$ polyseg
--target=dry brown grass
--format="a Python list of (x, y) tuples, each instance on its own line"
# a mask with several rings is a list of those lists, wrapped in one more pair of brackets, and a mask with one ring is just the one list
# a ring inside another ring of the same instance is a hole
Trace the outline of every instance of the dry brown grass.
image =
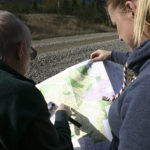
[(114, 31), (115, 29), (108, 27), (104, 25), (98, 24), (94, 24), (87, 21), (86, 22), (84, 21), (79, 20), (73, 16), (62, 16), (54, 14), (26, 14), (23, 16), (21, 16), (26, 24), (28, 25), (31, 30), (33, 39), (44, 39), (54, 37), (65, 36), (81, 34), (92, 33), (103, 32), (107, 32)]

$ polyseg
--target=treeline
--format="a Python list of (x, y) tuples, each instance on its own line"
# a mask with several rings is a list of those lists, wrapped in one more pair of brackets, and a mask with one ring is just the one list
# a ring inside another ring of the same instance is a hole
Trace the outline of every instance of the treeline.
[(3, 9), (8, 10), (15, 13), (55, 13), (63, 15), (71, 15), (76, 16), (80, 19), (84, 21), (100, 22), (106, 24), (110, 23), (109, 22), (109, 19), (106, 11), (104, 5), (101, 0), (91, 0), (91, 2), (87, 2), (84, 0), (12, 0), (8, 2), (1, 2), (0, 7), (1, 7), (0, 9)]

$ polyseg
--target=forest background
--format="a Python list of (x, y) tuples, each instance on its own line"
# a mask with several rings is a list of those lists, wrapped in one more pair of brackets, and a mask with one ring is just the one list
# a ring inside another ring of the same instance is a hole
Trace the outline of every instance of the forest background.
[(6, 10), (10, 11), (14, 13), (26, 24), (27, 24), (30, 29), (32, 33), (32, 38), (33, 40), (44, 39), (54, 37), (67, 36), (71, 35), (84, 34), (90, 33), (107, 32), (113, 31), (115, 30), (112, 26), (110, 19), (108, 15), (106, 7), (105, 0), (0, 0), (0, 9), (2, 10)]

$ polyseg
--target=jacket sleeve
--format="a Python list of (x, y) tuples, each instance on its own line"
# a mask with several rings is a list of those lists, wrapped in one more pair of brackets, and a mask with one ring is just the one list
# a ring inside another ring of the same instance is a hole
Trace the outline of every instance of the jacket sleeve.
[(131, 54), (131, 52), (124, 52), (116, 51), (112, 51), (111, 57), (111, 61), (113, 61), (119, 64), (124, 65), (125, 65), (126, 62), (128, 58)]
[(132, 85), (132, 89), (128, 89), (131, 91), (126, 97), (125, 100), (122, 105), (121, 112), (122, 125), (120, 129), (119, 136), (120, 141), (118, 150), (150, 150), (150, 141), (149, 143), (150, 135), (150, 95), (149, 88), (145, 88), (145, 86), (149, 87), (150, 80), (146, 82), (144, 77), (140, 82), (140, 84), (136, 84), (136, 83)]
[[(22, 96), (23, 100), (26, 96), (26, 103), (29, 103), (27, 108), (27, 105), (23, 105), (22, 108), (23, 115), (19, 116), (21, 117), (25, 116), (26, 120), (21, 123), (25, 122), (25, 124), (28, 117), (30, 121), (27, 126), (26, 128), (27, 130), (22, 141), (21, 150), (24, 146), (24, 149), (47, 150), (72, 150), (73, 148), (71, 141), (71, 134), (68, 122), (68, 116), (66, 112), (62, 110), (58, 111), (56, 114), (56, 118), (55, 125), (52, 124), (50, 120), (50, 115), (48, 111), (47, 105), (42, 95), (39, 90), (33, 87), (34, 88), (29, 88), (25, 91), (28, 91), (28, 94), (23, 94)], [(28, 145), (29, 147), (26, 146)]]

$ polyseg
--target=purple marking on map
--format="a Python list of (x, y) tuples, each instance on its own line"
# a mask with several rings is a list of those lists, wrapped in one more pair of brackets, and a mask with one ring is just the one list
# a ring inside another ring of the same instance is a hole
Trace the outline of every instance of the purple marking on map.
[(95, 101), (100, 100), (103, 96), (107, 96), (107, 97), (111, 98), (114, 94), (113, 90), (109, 92), (108, 91), (109, 86), (108, 88), (109, 85), (110, 87), (110, 82), (107, 80), (101, 80), (99, 81), (92, 85), (92, 86), (87, 92), (84, 98), (91, 101)]

